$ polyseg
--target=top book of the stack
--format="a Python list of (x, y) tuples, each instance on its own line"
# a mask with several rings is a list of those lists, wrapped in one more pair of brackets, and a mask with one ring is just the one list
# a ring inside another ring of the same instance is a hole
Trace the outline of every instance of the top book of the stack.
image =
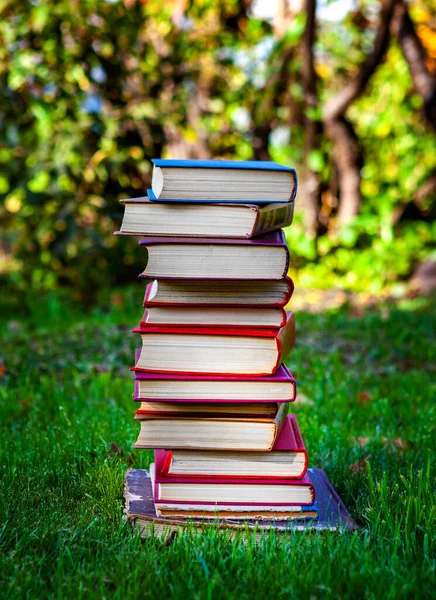
[(185, 160), (173, 160), (153, 159), (152, 187), (145, 197), (122, 200), (125, 206), (125, 213), (119, 233), (126, 235), (249, 238), (267, 233), (290, 225), (293, 217), (294, 201), (297, 189), (297, 179), (295, 170), (272, 162), (263, 161)]

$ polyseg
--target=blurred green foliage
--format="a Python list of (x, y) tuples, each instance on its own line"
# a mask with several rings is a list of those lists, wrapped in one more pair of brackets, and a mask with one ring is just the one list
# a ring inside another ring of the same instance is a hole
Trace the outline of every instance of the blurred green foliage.
[[(302, 165), (304, 132), (301, 116), (301, 59), (297, 51), (286, 66), (286, 89), (269, 86), (271, 76), (280, 70), (284, 51), (298, 47), (305, 24), (302, 14), (292, 20), (283, 36), (276, 36), (272, 24), (246, 11), (250, 2), (199, 0), (195, 2), (144, 0), (58, 0), (0, 1), (0, 215), (3, 237), (0, 247), (0, 271), (4, 279), (17, 288), (48, 289), (58, 283), (72, 285), (86, 296), (97, 289), (134, 278), (145, 261), (134, 240), (113, 237), (121, 218), (120, 198), (144, 195), (150, 181), (150, 158), (160, 156), (251, 158), (258, 139), (252, 133), (267, 120), (271, 128), (268, 148), (271, 159), (298, 166)], [(431, 198), (425, 198), (417, 215), (409, 214), (417, 188), (428, 179), (436, 167), (435, 140), (421, 113), (422, 100), (414, 92), (406, 63), (394, 43), (383, 65), (377, 72), (365, 94), (349, 112), (364, 149), (362, 212), (350, 226), (338, 232), (334, 226), (335, 180), (328, 142), (308, 156), (309, 167), (319, 172), (326, 189), (322, 206), (332, 225), (317, 241), (306, 237), (300, 217), (288, 232), (296, 269), (301, 269), (302, 281), (377, 289), (409, 274), (415, 264), (428, 254), (434, 232), (430, 223)], [(317, 63), (321, 99), (340, 88), (343, 79), (361, 60), (372, 34), (358, 27), (350, 14), (338, 23), (320, 21)]]

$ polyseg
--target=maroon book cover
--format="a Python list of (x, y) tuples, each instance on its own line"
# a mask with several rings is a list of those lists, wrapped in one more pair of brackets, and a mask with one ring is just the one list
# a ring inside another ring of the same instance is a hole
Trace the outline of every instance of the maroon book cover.
[(174, 237), (170, 238), (162, 236), (155, 236), (143, 237), (139, 242), (139, 246), (149, 246), (157, 244), (161, 244), (170, 245), (174, 244), (203, 245), (220, 245), (269, 246), (279, 246), (287, 249), (286, 239), (282, 230), (278, 230), (252, 239), (239, 239), (219, 238), (211, 240), (211, 238), (200, 238)]
[[(284, 278), (288, 272), (290, 256), (285, 236), (282, 230), (278, 230), (255, 238), (247, 239), (241, 239), (219, 238), (214, 239), (208, 238), (200, 238), (174, 237), (170, 238), (161, 236), (156, 236), (144, 237), (139, 241), (139, 245), (144, 247), (149, 248), (155, 245), (164, 245), (173, 246), (176, 253), (178, 245), (207, 246), (230, 246), (263, 247), (282, 247), (285, 253), (286, 259), (282, 274), (278, 277), (264, 277), (265, 280), (271, 279), (276, 280)], [(150, 279), (145, 270), (139, 277), (141, 278)], [(166, 279), (179, 279), (180, 277), (166, 277)], [(222, 279), (222, 278), (211, 277), (210, 279)], [(201, 279), (209, 279), (207, 278), (201, 277)], [(189, 279), (196, 279), (192, 277)]]

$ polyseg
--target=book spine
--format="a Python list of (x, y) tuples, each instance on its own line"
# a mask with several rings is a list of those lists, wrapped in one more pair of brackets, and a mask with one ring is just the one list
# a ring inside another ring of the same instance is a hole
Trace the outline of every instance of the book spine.
[(289, 277), (285, 277), (285, 279), (288, 285), (288, 289), (283, 301), (280, 305), (280, 307), (285, 307), (288, 303), (292, 297), (294, 290), (294, 284), (293, 280)]
[(164, 462), (162, 466), (162, 470), (161, 474), (164, 476), (168, 476), (172, 462), (172, 451), (167, 451)]
[(157, 291), (158, 282), (155, 278), (155, 280), (149, 282), (146, 286), (144, 298), (143, 302), (143, 306), (146, 307), (147, 303), (151, 302), (154, 297), (155, 296)]
[(276, 338), (278, 350), (278, 361), (277, 368), (282, 361), (284, 361), (287, 355), (294, 346), (296, 338), (295, 321), (295, 316), (292, 312), (287, 323), (281, 330), (280, 328), (277, 338)]
[(298, 425), (295, 415), (292, 415), (291, 421), (291, 425), (295, 441), (295, 445), (300, 449), (298, 451), (303, 453), (304, 457), (304, 464), (302, 472), (299, 478), (302, 478), (306, 474), (308, 467), (308, 454), (300, 431)]
[(280, 433), (286, 418), (288, 411), (288, 407), (286, 403), (284, 403), (280, 407), (275, 419), (274, 435), (270, 446), (267, 451), (271, 451)]
[(294, 210), (294, 202), (289, 202), (285, 204), (271, 205), (259, 208), (258, 215), (255, 224), (250, 236), (251, 237), (268, 233), (288, 226), (292, 223)]

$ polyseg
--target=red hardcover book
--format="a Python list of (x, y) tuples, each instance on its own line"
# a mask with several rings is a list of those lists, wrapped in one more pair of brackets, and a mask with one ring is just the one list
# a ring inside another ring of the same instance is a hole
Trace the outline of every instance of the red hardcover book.
[[(213, 481), (220, 477), (227, 477), (237, 469), (237, 477), (248, 480), (259, 479), (276, 481), (278, 479), (299, 479), (305, 475), (308, 465), (308, 456), (295, 415), (291, 414), (286, 418), (281, 431), (271, 451), (267, 453), (258, 452), (254, 453), (216, 451), (212, 452), (200, 452), (158, 449), (154, 451), (156, 469), (160, 472), (161, 476), (172, 479), (176, 477), (189, 478), (200, 476)], [(271, 463), (277, 456), (277, 464)], [(285, 464), (280, 463), (283, 459), (287, 460)]]
[(275, 373), (295, 343), (295, 318), (293, 312), (288, 312), (286, 325), (279, 329), (201, 327), (175, 327), (147, 325), (133, 329), (142, 336), (142, 350), (138, 361), (135, 366), (138, 370), (159, 372), (224, 374), (233, 375), (271, 375)]
[(307, 506), (313, 504), (315, 500), (315, 495), (312, 483), (307, 475), (298, 480), (282, 479), (268, 480), (264, 478), (243, 478), (237, 477), (215, 478), (212, 483), (210, 478), (202, 477), (189, 478), (177, 477), (169, 478), (164, 476), (156, 465), (154, 465), (154, 495), (156, 504), (172, 505), (247, 506)]
[(147, 284), (143, 303), (144, 307), (176, 307), (201, 306), (229, 308), (233, 307), (282, 308), (286, 306), (291, 298), (294, 290), (294, 284), (291, 278), (287, 277), (279, 280), (262, 280), (240, 281), (222, 279), (218, 280), (198, 279), (194, 280), (178, 279), (167, 279), (163, 278), (155, 279)]
[(289, 252), (283, 231), (279, 230), (257, 238), (233, 240), (226, 238), (217, 239), (176, 237), (172, 238), (160, 237), (147, 237), (140, 240), (139, 244), (147, 249), (148, 257), (147, 265), (140, 277), (151, 279), (157, 278), (182, 279), (279, 280), (286, 276), (289, 265)]

